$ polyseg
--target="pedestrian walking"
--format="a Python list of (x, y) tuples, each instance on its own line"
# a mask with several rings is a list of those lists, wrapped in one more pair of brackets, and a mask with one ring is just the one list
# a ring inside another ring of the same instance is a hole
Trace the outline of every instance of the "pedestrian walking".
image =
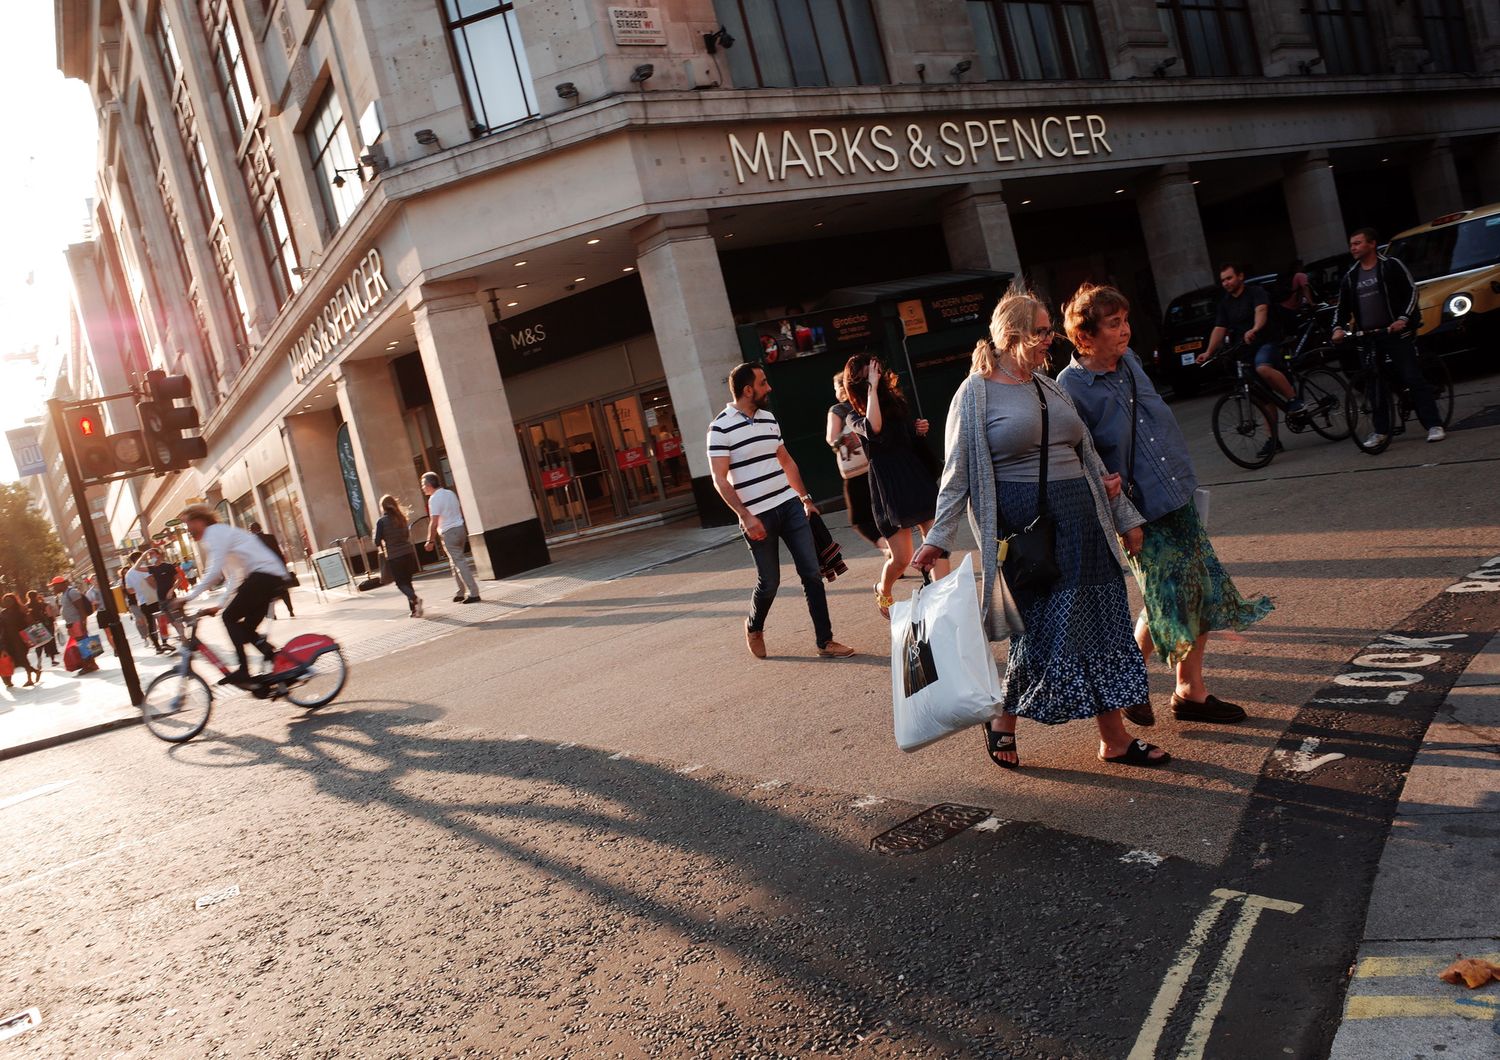
[(421, 489), (428, 499), (429, 527), (427, 537), (427, 548), (434, 549), (437, 538), (441, 538), (457, 588), (453, 601), (467, 604), (478, 603), (481, 599), (471, 560), (466, 553), (467, 537), (465, 524), (458, 498), (453, 491), (443, 487), (436, 472), (426, 472), (421, 479)]
[[(853, 430), (861, 437), (869, 462), (870, 492), (875, 523), (888, 544), (887, 558), (874, 589), (876, 604), (882, 616), (889, 618), (893, 587), (911, 562), (914, 544), (911, 531), (919, 528), (925, 537), (935, 517), (938, 491), (936, 476), (923, 457), (922, 441), (929, 429), (929, 421), (912, 415), (895, 374), (886, 372), (878, 359), (866, 353), (849, 358), (844, 373), (847, 392), (853, 411), (851, 418)], [(933, 566), (933, 573), (940, 578), (949, 571), (946, 559), (939, 559)]]
[(885, 540), (875, 523), (870, 493), (869, 464), (860, 437), (849, 424), (854, 410), (849, 401), (842, 369), (832, 377), (837, 402), (829, 409), (826, 428), (826, 440), (833, 451), (842, 481), (846, 509), (852, 528), (882, 552), (888, 552)]
[(145, 624), (145, 633), (157, 654), (169, 654), (171, 650), (163, 644), (158, 619), (161, 609), (161, 600), (156, 579), (149, 570), (150, 563), (149, 554), (143, 550), (131, 553), (131, 565), (126, 571), (124, 577), (125, 584), (134, 597), (134, 610), (138, 611)]
[[(291, 567), (284, 552), (275, 536), (263, 531), (262, 525), (256, 521), (252, 521), (249, 528), (267, 547), (273, 553), (287, 566), (290, 580)], [(289, 593), (290, 581), (276, 599), (286, 607), (289, 617), (296, 617)], [(275, 618), (273, 605), (271, 617)]]
[(46, 638), (30, 646), (36, 651), (36, 662), (40, 667), (43, 653), (47, 654), (51, 663), (55, 665), (57, 656), (55, 621), (57, 612), (55, 606), (38, 591), (33, 589), (28, 591), (26, 605), (31, 629), (40, 625), (47, 634)]
[[(72, 585), (66, 576), (56, 576), (49, 585), (57, 591), (57, 607), (71, 642), (76, 642), (88, 636), (87, 620), (94, 610), (95, 605), (87, 593)], [(80, 660), (79, 673), (91, 673), (100, 669), (97, 661), (91, 657)], [(65, 666), (68, 659), (64, 650)]]
[[(12, 671), (17, 667), (23, 667), (28, 675), (24, 687), (33, 687), (41, 677), (41, 670), (32, 664), (22, 632), (30, 624), (27, 610), (18, 595), (11, 591), (0, 598), (0, 650), (10, 661)], [(11, 676), (7, 673), (4, 680), (7, 687), (12, 687)]]
[(160, 548), (147, 549), (145, 560), (145, 569), (152, 577), (156, 590), (159, 608), (157, 616), (157, 626), (163, 645), (167, 645), (169, 638), (168, 629), (174, 629), (180, 639), (185, 637), (185, 629), (177, 608), (170, 606), (180, 587), (186, 585), (179, 568), (168, 560)]
[[(1268, 598), (1244, 599), (1219, 560), (1193, 503), (1197, 482), (1181, 429), (1130, 348), (1129, 301), (1114, 287), (1083, 284), (1064, 308), (1065, 328), (1078, 353), (1057, 379), (1073, 400), (1107, 469), (1120, 477), (1124, 494), (1143, 516), (1142, 544), (1129, 561), (1146, 603), (1134, 630), (1141, 655), (1149, 661), (1153, 650), (1176, 671), (1176, 686), (1170, 704), (1177, 720), (1235, 724), (1246, 716), (1242, 707), (1209, 694), (1204, 675), (1204, 658), (1213, 630), (1244, 630), (1274, 609)], [(1135, 724), (1150, 726), (1156, 721), (1148, 700), (1126, 711)]]
[(423, 603), (414, 590), (412, 580), (417, 568), (416, 548), (411, 543), (408, 513), (394, 496), (387, 494), (380, 498), (381, 515), (375, 527), (373, 541), (375, 548), (381, 552), (390, 578), (407, 599), (410, 616), (417, 618), (423, 617)]
[[(1124, 725), (1124, 708), (1150, 701), (1145, 663), (1133, 639), (1119, 534), (1130, 552), (1140, 547), (1142, 517), (1120, 490), (1115, 492), (1081, 418), (1062, 388), (1040, 371), (1054, 336), (1046, 307), (1028, 293), (1013, 287), (998, 303), (990, 322), (990, 337), (975, 345), (971, 371), (955, 395), (949, 412), (944, 476), (934, 526), (912, 563), (925, 571), (954, 546), (960, 516), (966, 509), (981, 553), (984, 578), (982, 608), (990, 640), (1011, 639), (1001, 699), (984, 731), (988, 757), (1006, 770), (1020, 766), (1015, 730), (1020, 716), (1049, 725), (1093, 717), (1100, 733), (1098, 757), (1109, 763), (1156, 768), (1171, 760), (1166, 751), (1131, 737)], [(1046, 536), (1043, 515), (1051, 517), (1055, 576), (1009, 586), (995, 541), (1010, 535)]]
[[(1408, 268), (1400, 260), (1378, 252), (1378, 234), (1373, 228), (1361, 228), (1350, 235), (1349, 248), (1355, 262), (1340, 284), (1332, 336), (1334, 343), (1343, 343), (1349, 330), (1378, 333), (1368, 336), (1374, 354), (1387, 356), (1394, 370), (1411, 395), (1419, 421), (1427, 430), (1427, 442), (1440, 442), (1447, 436), (1433, 394), (1420, 370), (1415, 339), (1421, 319), (1416, 285)], [(1366, 441), (1367, 448), (1384, 444), (1392, 431), (1386, 403), (1374, 389), (1387, 385), (1382, 371), (1366, 372), (1372, 400), (1373, 431)]]
[[(116, 616), (130, 615), (144, 646), (148, 641), (148, 625), (133, 591), (126, 585), (126, 576), (130, 568), (128, 563), (116, 569), (116, 581), (109, 586), (114, 601)], [(115, 638), (125, 638), (125, 626), (121, 623), (107, 629), (109, 641), (116, 654), (120, 654), (120, 645)]]
[(709, 425), (707, 447), (715, 490), (739, 519), (740, 529), (755, 562), (757, 579), (745, 628), (747, 649), (758, 659), (766, 658), (764, 624), (780, 585), (780, 543), (785, 541), (801, 583), (813, 627), (817, 656), (827, 658), (846, 658), (855, 654), (854, 649), (835, 641), (809, 517), (819, 512), (803, 483), (797, 466), (784, 445), (779, 424), (767, 407), (772, 389), (761, 367), (741, 362), (729, 375), (731, 400)]

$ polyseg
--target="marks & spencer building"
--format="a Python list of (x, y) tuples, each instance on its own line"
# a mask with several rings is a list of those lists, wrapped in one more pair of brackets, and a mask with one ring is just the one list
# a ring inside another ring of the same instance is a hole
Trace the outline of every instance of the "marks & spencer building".
[(627, 9), (602, 0), (56, 0), (60, 68), (91, 86), (101, 130), (97, 253), (76, 256), (77, 279), (103, 299), (85, 326), (111, 329), (130, 367), (161, 366), (192, 375), (210, 455), (195, 469), (142, 487), (138, 520), (153, 532), (189, 498), (204, 498), (312, 550), (365, 530), (379, 495), (393, 493), (421, 512), (418, 472), (435, 469), (457, 488), (483, 573), (500, 576), (547, 563), (549, 541), (691, 512), (718, 519), (702, 441), (732, 365), (748, 354), (774, 364), (778, 412), (816, 490), (834, 493), (833, 464), (819, 443), (832, 373), (853, 350), (878, 346), (906, 373), (929, 415), (939, 416), (1005, 276), (1021, 272), (1053, 299), (1086, 278), (1113, 279), (1134, 298), (1139, 346), (1171, 297), (1213, 281), (1215, 259), (1234, 256), (1266, 268), (1340, 252), (1350, 225), (1400, 226), (1500, 195), (1500, 6), (1480, 0), (676, 0)]

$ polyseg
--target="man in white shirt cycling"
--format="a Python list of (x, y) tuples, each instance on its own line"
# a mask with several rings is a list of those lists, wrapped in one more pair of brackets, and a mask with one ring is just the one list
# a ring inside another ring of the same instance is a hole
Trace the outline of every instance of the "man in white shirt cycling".
[[(256, 535), (244, 529), (220, 523), (216, 512), (206, 504), (194, 504), (185, 509), (180, 516), (193, 539), (201, 544), (207, 556), (207, 570), (194, 588), (181, 599), (183, 606), (225, 581), (233, 597), (222, 610), (222, 617), (237, 655), (239, 668), (222, 679), (220, 683), (252, 687), (256, 684), (249, 674), (245, 645), (253, 643), (268, 661), (274, 657), (275, 648), (257, 631), (272, 602), (286, 589), (287, 567)], [(219, 613), (220, 607), (203, 608), (201, 613), (207, 615)]]

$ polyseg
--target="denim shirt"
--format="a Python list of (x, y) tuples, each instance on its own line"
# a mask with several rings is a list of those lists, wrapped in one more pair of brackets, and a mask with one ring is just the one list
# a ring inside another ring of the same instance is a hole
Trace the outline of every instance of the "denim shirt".
[(1117, 369), (1109, 373), (1093, 372), (1075, 359), (1057, 375), (1057, 380), (1072, 398), (1089, 429), (1098, 452), (1106, 467), (1128, 483), (1132, 476), (1125, 466), (1130, 446), (1132, 403), (1130, 379), (1125, 373), (1130, 371), (1136, 382), (1136, 433), (1134, 467), (1135, 505), (1148, 522), (1156, 520), (1191, 502), (1197, 484), (1185, 441), (1174, 415), (1158, 394), (1132, 350), (1127, 350)]

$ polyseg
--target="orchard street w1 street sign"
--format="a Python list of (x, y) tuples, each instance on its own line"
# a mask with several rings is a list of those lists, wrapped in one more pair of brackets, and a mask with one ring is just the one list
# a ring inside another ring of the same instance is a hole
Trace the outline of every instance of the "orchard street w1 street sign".
[(19, 477), (24, 477), (42, 474), (47, 468), (40, 440), (40, 429), (35, 427), (25, 427), (6, 431)]

